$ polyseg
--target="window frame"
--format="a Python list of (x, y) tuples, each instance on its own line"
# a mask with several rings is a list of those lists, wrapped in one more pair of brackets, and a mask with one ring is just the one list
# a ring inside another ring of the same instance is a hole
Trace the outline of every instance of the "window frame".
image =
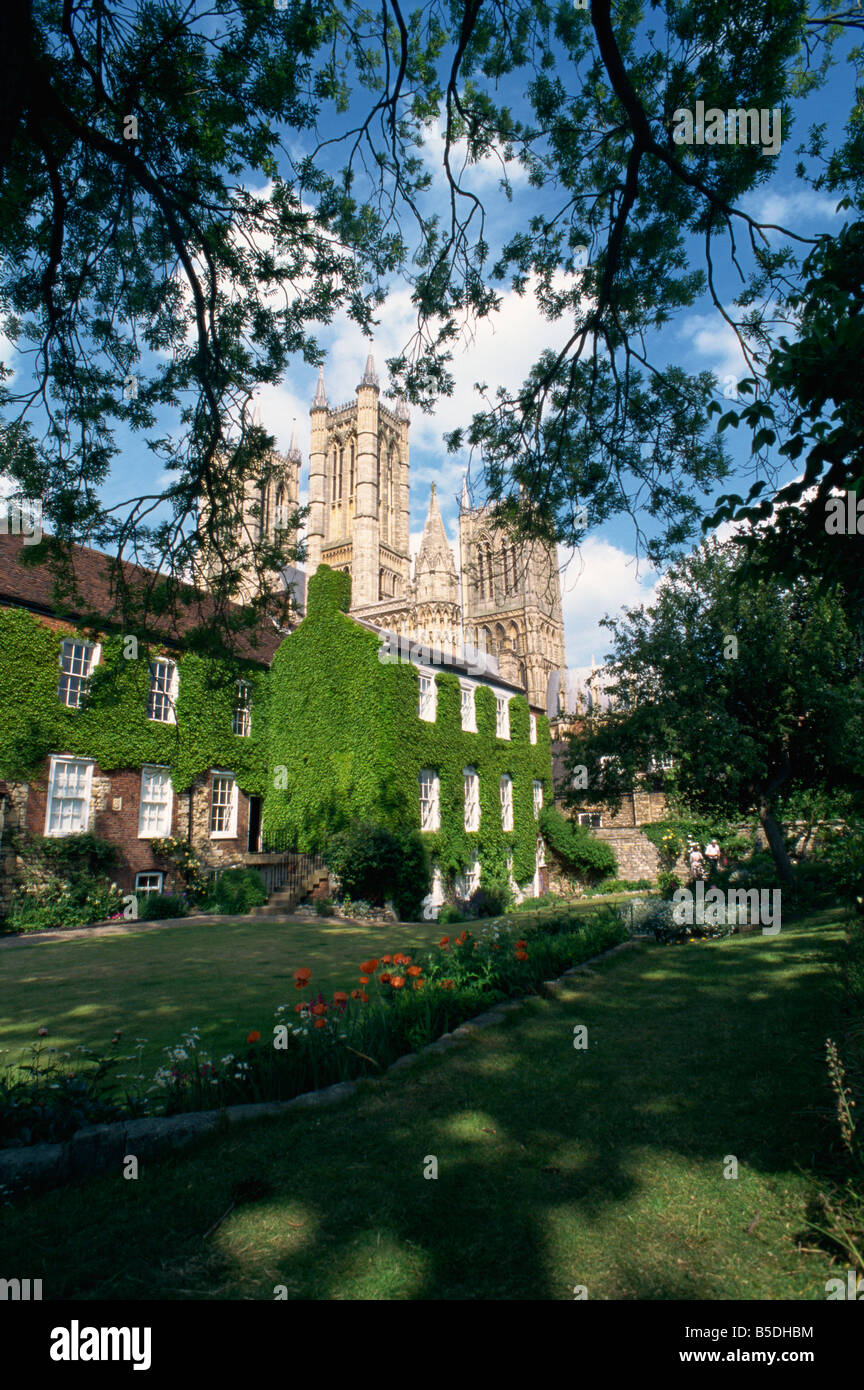
[[(232, 717), (232, 733), (238, 737), (251, 737), (252, 711), (252, 691), (250, 682), (240, 679), (236, 683), (235, 704)], [(244, 726), (238, 729), (238, 716), (240, 724)]]
[[(148, 870), (137, 872), (135, 878), (134, 894), (139, 897), (143, 896), (146, 897), (154, 894), (161, 894), (164, 890), (164, 878), (165, 876), (163, 871), (155, 871)], [(154, 888), (148, 888), (141, 885), (140, 880), (146, 878), (154, 878), (158, 880), (158, 886)]]
[(591, 812), (584, 812), (577, 812), (577, 820), (579, 824), (587, 828), (603, 828), (602, 823), (602, 812), (595, 811)]
[[(475, 766), (469, 765), (463, 769), (463, 824), (465, 832), (472, 833), (479, 831), (481, 818), (480, 791), (480, 783), (479, 774)], [(469, 806), (476, 813), (471, 816), (471, 823), (469, 823)], [(472, 790), (469, 796), (469, 782)]]
[(529, 743), (536, 745), (538, 732), (537, 721), (537, 716), (534, 712), (529, 710)]
[[(477, 732), (476, 701), (476, 686), (465, 682), (460, 682), (460, 704), (461, 726), (463, 732)], [(466, 724), (466, 696), (470, 701), (470, 708), (468, 712), (468, 720)]]
[[(51, 755), (46, 800), (44, 835), (51, 838), (63, 838), (70, 835), (85, 833), (89, 830), (91, 821), (92, 784), (95, 760), (64, 754)], [(85, 769), (84, 795), (75, 798), (67, 797), (63, 800), (84, 802), (84, 823), (74, 828), (61, 826), (55, 829), (51, 827), (52, 809), (56, 796), (57, 769), (61, 764), (81, 764)]]
[(542, 780), (537, 779), (533, 779), (532, 784), (534, 819), (539, 821), (539, 815), (544, 805), (544, 793)]
[(420, 669), (418, 673), (418, 717), (425, 722), (435, 723), (437, 719), (437, 685), (434, 673)]
[[(418, 774), (418, 782), (420, 817), (420, 833), (434, 833), (440, 831), (441, 826), (440, 817), (440, 774), (436, 769), (422, 768)], [(434, 823), (424, 824), (424, 806), (430, 808), (426, 819)], [(431, 794), (424, 800), (424, 791), (427, 786)]]
[[(57, 691), (57, 701), (65, 708), (80, 709), (83, 700), (89, 692), (90, 682), (94, 671), (101, 659), (101, 643), (89, 643), (77, 637), (62, 638), (58, 662), (60, 669)], [(86, 672), (79, 673), (64, 670), (63, 663), (64, 650), (67, 646), (80, 647), (90, 654)], [(77, 689), (77, 701), (73, 704), (67, 699), (62, 698), (61, 691), (64, 680), (79, 682)]]
[[(143, 764), (141, 770), (139, 793), (138, 838), (147, 840), (170, 837), (173, 820), (173, 786), (169, 766), (154, 764)], [(145, 775), (153, 773), (167, 774), (162, 785), (167, 786), (167, 796), (159, 803), (152, 798), (145, 798)], [(166, 808), (167, 826), (153, 831), (146, 831), (144, 814), (145, 802), (149, 805), (158, 805)]]
[[(237, 834), (239, 799), (239, 791), (236, 776), (233, 772), (221, 769), (211, 770), (210, 797), (209, 834), (210, 840), (225, 840), (237, 838)], [(231, 813), (228, 828), (221, 830), (214, 830), (214, 812), (222, 807), (223, 803), (214, 801), (215, 788), (217, 780), (227, 780), (231, 781), (231, 797), (230, 802), (225, 803)]]
[(499, 782), (499, 795), (501, 810), (501, 827), (503, 832), (512, 833), (514, 829), (513, 781), (512, 774), (506, 773), (501, 775)]
[[(149, 663), (150, 687), (148, 692), (147, 711), (146, 717), (149, 721), (167, 724), (176, 724), (176, 705), (179, 689), (179, 666), (176, 660), (169, 657), (160, 656), (155, 658)], [(160, 666), (168, 666), (171, 670), (170, 684), (163, 690), (157, 689), (155, 684), (156, 670)], [(151, 708), (155, 708), (154, 699), (156, 695), (167, 700), (167, 707), (170, 717), (164, 719), (151, 712)]]
[(509, 697), (496, 693), (496, 737), (503, 740), (510, 740), (510, 722)]

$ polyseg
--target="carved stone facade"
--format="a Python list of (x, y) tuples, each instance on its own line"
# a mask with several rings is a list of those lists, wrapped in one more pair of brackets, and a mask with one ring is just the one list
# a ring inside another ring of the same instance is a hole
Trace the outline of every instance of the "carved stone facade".
[(484, 650), (496, 658), (500, 675), (524, 688), (532, 706), (545, 710), (549, 675), (565, 665), (560, 583), (554, 550), (539, 543), (522, 543), (493, 525), (489, 508), (471, 508), (464, 487), (459, 521), (461, 580), (433, 485), (423, 536), (412, 574), (409, 546), (409, 419), (404, 406), (391, 410), (381, 402), (377, 375), (371, 353), (353, 402), (330, 408), (321, 371), (312, 407), (307, 565), (312, 574), (321, 562), (350, 574), (352, 581), (352, 614), (410, 639), (451, 653), (466, 646)]

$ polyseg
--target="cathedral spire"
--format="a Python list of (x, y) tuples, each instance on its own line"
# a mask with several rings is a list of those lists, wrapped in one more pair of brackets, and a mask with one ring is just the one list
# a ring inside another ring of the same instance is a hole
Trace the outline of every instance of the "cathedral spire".
[(373, 354), (371, 350), (368, 355), (364, 372), (361, 382), (361, 386), (372, 386), (378, 388), (379, 384), (378, 376), (375, 367)]
[(319, 367), (319, 372), (316, 393), (313, 402), (313, 409), (320, 408), (326, 408), (328, 404), (324, 380), (323, 367)]
[(470, 500), (467, 485), (467, 474), (463, 472), (460, 505), (460, 511), (466, 511), (470, 510)]
[(300, 462), (302, 458), (301, 451), (297, 443), (296, 434), (296, 428), (292, 428), (292, 434), (287, 456), (289, 460)]

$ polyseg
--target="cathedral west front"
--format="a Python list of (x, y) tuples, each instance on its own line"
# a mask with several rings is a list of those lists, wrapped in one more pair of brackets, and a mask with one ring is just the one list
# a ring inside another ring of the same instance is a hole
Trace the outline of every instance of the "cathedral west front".
[[(310, 413), (309, 500), (306, 546), (306, 573), (313, 574), (321, 563), (350, 574), (352, 583), (351, 614), (385, 631), (452, 655), (469, 648), (493, 656), (501, 677), (523, 688), (532, 706), (545, 710), (550, 675), (566, 666), (559, 576), (554, 549), (539, 542), (522, 541), (494, 524), (488, 507), (472, 507), (464, 481), (459, 510), (458, 562), (443, 522), (434, 483), (419, 549), (412, 567), (410, 551), (410, 504), (409, 415), (403, 404), (392, 408), (383, 401), (371, 352), (353, 400), (330, 405), (322, 368)], [(294, 441), (288, 454), (278, 461), (264, 490), (253, 497), (264, 536), (270, 533), (287, 505), (296, 505), (302, 459)]]

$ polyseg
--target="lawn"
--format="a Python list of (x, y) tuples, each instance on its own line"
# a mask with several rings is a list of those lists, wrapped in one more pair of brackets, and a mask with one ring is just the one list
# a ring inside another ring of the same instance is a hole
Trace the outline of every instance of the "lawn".
[(40, 1025), (50, 1030), (46, 1042), (61, 1050), (79, 1044), (109, 1052), (113, 1029), (121, 1029), (124, 1049), (140, 1038), (148, 1041), (142, 1056), (145, 1074), (151, 1075), (164, 1060), (160, 1049), (177, 1042), (192, 1025), (200, 1027), (202, 1047), (218, 1056), (237, 1049), (251, 1029), (269, 1030), (277, 1004), (297, 1001), (292, 972), (302, 965), (313, 970), (312, 986), (323, 991), (355, 984), (360, 961), (389, 947), (408, 950), (439, 940), (442, 929), (435, 923), (392, 925), (293, 920), (282, 922), (248, 918), (199, 924), (178, 923), (122, 935), (72, 939), (20, 938), (0, 951), (0, 1047), (10, 1050), (6, 1061), (35, 1040)]
[[(322, 919), (312, 920), (225, 919), (199, 924), (180, 922), (121, 935), (70, 939), (58, 936), (20, 937), (0, 948), (0, 1049), (9, 1049), (0, 1062), (15, 1059), (36, 1040), (39, 1027), (48, 1028), (47, 1044), (63, 1050), (80, 1044), (107, 1053), (115, 1027), (121, 1029), (124, 1050), (144, 1038), (143, 1071), (149, 1077), (163, 1063), (162, 1048), (175, 1044), (192, 1025), (200, 1028), (202, 1048), (216, 1056), (236, 1051), (253, 1027), (264, 1032), (272, 1026), (277, 1004), (297, 1001), (292, 972), (302, 965), (312, 969), (312, 993), (354, 986), (362, 960), (390, 949), (410, 952), (437, 942), (442, 934), (460, 931), (433, 923), (381, 925)], [(605, 899), (589, 899), (572, 910), (596, 911)]]
[[(2, 1265), (44, 1280), (45, 1298), (271, 1299), (282, 1284), (292, 1299), (573, 1299), (575, 1286), (585, 1286), (589, 1299), (824, 1299), (830, 1260), (806, 1236), (806, 1213), (830, 1139), (831, 1098), (824, 1071), (824, 1039), (837, 1027), (838, 997), (831, 969), (844, 939), (838, 914), (825, 912), (786, 926), (776, 938), (756, 935), (678, 947), (647, 944), (598, 962), (556, 1000), (537, 1000), (453, 1053), (430, 1056), (326, 1111), (302, 1111), (228, 1134), (181, 1155), (142, 1165), (137, 1182), (113, 1175), (20, 1202), (3, 1213)], [(588, 1049), (572, 1046), (576, 1023), (588, 1027)], [(438, 1179), (423, 1179), (424, 1164), (437, 1157)], [(737, 1178), (726, 1178), (730, 1155), (738, 1161)]]

